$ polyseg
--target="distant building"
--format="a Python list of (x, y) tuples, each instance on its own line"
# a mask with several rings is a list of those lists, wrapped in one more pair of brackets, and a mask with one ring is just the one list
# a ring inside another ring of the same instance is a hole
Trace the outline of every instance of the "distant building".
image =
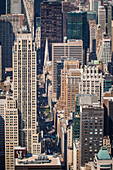
[(0, 0), (0, 15), (5, 14), (6, 14), (6, 0)]
[(104, 134), (108, 136), (109, 134), (111, 144), (113, 141), (113, 90), (111, 89), (112, 90), (103, 94), (103, 99), (104, 113), (105, 111), (104, 116), (105, 114), (104, 118), (105, 122), (104, 120)]
[(99, 150), (102, 145), (103, 140), (104, 124), (104, 110), (101, 106), (97, 105), (81, 105), (80, 112), (80, 165), (83, 166), (89, 161), (92, 161), (96, 152), (97, 154)]
[(111, 147), (110, 140), (109, 136), (104, 136), (103, 139), (103, 146), (108, 148), (107, 149), (107, 150), (110, 155), (111, 155)]
[[(99, 154), (95, 154), (95, 157), (93, 162), (90, 162), (86, 163), (84, 168), (83, 169), (86, 170), (96, 170), (94, 169), (103, 170), (101, 169), (112, 170), (113, 168), (112, 169), (113, 166), (113, 160), (111, 156), (109, 154), (106, 147), (101, 147), (98, 153)], [(82, 167), (81, 169), (82, 170)]]
[(64, 62), (64, 60), (78, 60), (77, 62), (75, 61), (75, 63), (78, 63), (77, 66), (78, 69), (79, 67), (79, 61), (82, 65), (83, 57), (83, 44), (82, 40), (68, 40), (67, 43), (53, 43), (52, 46), (52, 68), (53, 72), (52, 79), (52, 88), (53, 88), (52, 90), (53, 96), (57, 97), (57, 82), (58, 84), (57, 77), (57, 62), (62, 61), (63, 64)]
[(43, 67), (44, 57), (44, 53), (46, 38), (48, 38), (49, 51), (50, 57), (50, 61), (52, 58), (52, 43), (61, 43), (62, 41), (62, 6), (61, 2), (55, 1), (45, 1), (41, 3), (41, 61), (42, 59), (41, 63)]
[(96, 52), (96, 21), (94, 20), (89, 20), (89, 25), (90, 39), (90, 53), (93, 52), (97, 53)]
[(63, 20), (63, 39), (66, 35), (67, 38), (67, 24), (68, 12), (74, 11), (79, 9), (75, 6), (75, 5), (68, 1), (69, 2), (65, 1), (62, 1), (62, 6)]
[(2, 46), (0, 42), (0, 82), (2, 79)]
[(88, 46), (88, 32), (87, 17), (87, 12), (81, 11), (73, 11), (68, 13), (67, 26), (67, 38), (70, 39), (82, 40), (83, 42), (83, 47), (84, 51), (83, 56), (83, 65), (87, 64), (86, 63), (86, 54)]
[[(33, 42), (32, 35), (31, 33), (18, 33), (17, 35), (17, 39), (14, 44), (13, 51), (13, 82), (14, 86), (13, 93), (14, 99), (17, 98), (18, 100), (19, 120), (19, 145), (23, 147), (26, 147), (27, 152), (29, 153), (33, 153), (33, 137), (36, 133), (36, 138), (37, 140), (37, 136), (36, 132), (37, 132), (36, 126), (37, 118), (37, 102), (36, 104), (37, 96), (37, 90), (36, 79), (37, 71), (36, 62), (36, 58), (35, 43)], [(38, 149), (37, 147), (36, 152)]]
[(18, 146), (19, 144), (19, 136), (18, 125), (19, 127), (18, 122), (18, 114), (17, 103), (13, 98), (12, 96), (7, 96), (6, 101), (5, 119), (5, 169), (8, 170), (15, 170), (14, 161), (14, 146)]
[(5, 68), (8, 67), (12, 67), (12, 48), (14, 44), (14, 40), (16, 39), (18, 31), (20, 31), (20, 30), (22, 27), (24, 23), (24, 15), (22, 14), (18, 15), (12, 14), (14, 15), (1, 15), (0, 18), (0, 40), (2, 47), (2, 78), (4, 81), (5, 77)]
[(81, 82), (79, 84), (79, 93), (82, 94), (97, 94), (98, 98), (98, 100), (102, 101), (101, 100), (101, 99), (103, 92), (104, 84), (104, 80), (102, 76), (102, 73), (100, 72), (98, 67), (92, 66), (85, 66), (84, 70), (81, 74)]
[(1, 169), (5, 169), (5, 114), (6, 100), (6, 96), (4, 95), (0, 95), (0, 167)]
[(104, 66), (108, 66), (108, 63), (111, 62), (111, 39), (108, 35), (104, 35), (102, 41), (99, 52), (98, 57), (98, 59), (102, 61), (103, 65)]
[(11, 14), (21, 14), (21, 0), (11, 0)]
[(102, 28), (102, 33), (106, 33), (106, 11), (104, 7), (105, 6), (99, 6), (98, 13), (98, 24), (100, 24)]
[[(36, 169), (43, 170), (45, 169), (54, 170), (52, 169), (57, 170), (62, 170), (61, 161), (60, 163), (60, 159), (57, 155), (57, 157), (55, 157), (51, 155), (37, 155), (27, 158), (25, 158), (21, 159), (21, 160), (17, 158), (16, 160), (15, 158), (15, 170), (22, 170), (20, 169), (29, 170), (29, 169), (36, 170)], [(27, 164), (24, 163), (27, 162)]]
[(79, 170), (80, 168), (80, 140), (78, 139), (77, 141), (77, 139), (73, 141), (73, 170)]

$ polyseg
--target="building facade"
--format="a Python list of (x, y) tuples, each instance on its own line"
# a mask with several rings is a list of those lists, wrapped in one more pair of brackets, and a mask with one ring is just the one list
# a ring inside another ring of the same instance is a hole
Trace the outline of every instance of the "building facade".
[(91, 106), (85, 105), (87, 106), (83, 105), (85, 106), (81, 106), (80, 111), (80, 165), (83, 166), (89, 161), (92, 161), (96, 152), (97, 154), (99, 150), (102, 145), (103, 140), (104, 124), (104, 110), (101, 106), (97, 105), (98, 106), (90, 105)]
[(19, 127), (18, 120), (18, 114), (17, 103), (13, 98), (13, 96), (7, 96), (6, 101), (5, 118), (5, 169), (7, 170), (11, 170), (9, 169), (13, 170), (15, 169), (14, 162), (14, 146), (18, 146), (19, 144), (19, 140), (18, 125)]
[(11, 14), (21, 14), (21, 0), (11, 0)]
[(17, 42), (16, 40), (14, 45), (13, 52), (13, 70), (14, 92), (14, 99), (16, 98), (18, 99), (19, 119), (19, 142), (20, 146), (25, 147), (28, 153), (32, 153), (32, 138), (34, 134), (36, 134), (37, 111), (37, 107), (36, 103), (37, 97), (37, 93), (36, 88), (37, 90), (36, 79), (37, 70), (36, 63), (36, 57), (35, 44), (33, 43), (32, 36), (30, 33), (21, 33), (17, 35)]
[(73, 11), (68, 13), (67, 26), (67, 38), (70, 39), (82, 40), (83, 42), (84, 55), (83, 56), (83, 65), (86, 64), (86, 53), (88, 45), (88, 33), (87, 18), (87, 12), (79, 11)]
[(0, 16), (0, 40), (2, 47), (2, 78), (4, 81), (5, 77), (5, 68), (10, 67), (12, 67), (12, 48), (14, 44), (14, 39), (15, 41), (18, 32), (22, 27), (24, 23), (24, 16), (23, 14), (19, 15), (18, 15), (12, 14), (14, 15), (4, 15)]
[(45, 1), (41, 3), (41, 53), (42, 65), (43, 67), (44, 57), (44, 51), (46, 42), (46, 38), (48, 38), (49, 51), (50, 57), (50, 61), (52, 58), (52, 43), (61, 43), (62, 41), (62, 4), (60, 2), (54, 1)]
[[(52, 77), (52, 89), (53, 87), (52, 92), (54, 97), (55, 96), (56, 98), (57, 92), (57, 62), (60, 61), (69, 60), (67, 59), (74, 60), (79, 60), (82, 65), (83, 61), (82, 63), (83, 55), (83, 44), (82, 40), (68, 40), (67, 43), (53, 43), (52, 46), (52, 74), (53, 72)], [(77, 68), (79, 68), (79, 62), (77, 65)]]

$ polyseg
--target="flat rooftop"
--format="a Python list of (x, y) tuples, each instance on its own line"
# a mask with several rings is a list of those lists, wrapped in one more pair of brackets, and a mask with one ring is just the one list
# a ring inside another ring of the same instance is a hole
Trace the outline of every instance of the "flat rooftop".
[(57, 166), (61, 166), (61, 164), (59, 156), (47, 155), (33, 155), (32, 157), (21, 159), (15, 159), (15, 166), (24, 166), (22, 165), (27, 166), (43, 166), (41, 165), (46, 166), (53, 166), (53, 165)]

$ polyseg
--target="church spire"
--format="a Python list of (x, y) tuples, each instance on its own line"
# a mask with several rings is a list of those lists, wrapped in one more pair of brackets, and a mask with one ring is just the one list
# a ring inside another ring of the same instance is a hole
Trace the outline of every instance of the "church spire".
[(44, 67), (49, 60), (49, 56), (48, 43), (48, 38), (46, 38), (45, 50), (44, 63)]

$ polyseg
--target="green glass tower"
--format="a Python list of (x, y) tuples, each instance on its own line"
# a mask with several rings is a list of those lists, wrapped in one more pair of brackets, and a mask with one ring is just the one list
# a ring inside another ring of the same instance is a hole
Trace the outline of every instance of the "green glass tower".
[(87, 64), (86, 63), (86, 56), (88, 44), (88, 29), (87, 16), (87, 12), (79, 11), (73, 11), (68, 13), (67, 28), (67, 38), (70, 39), (79, 39), (83, 40), (83, 46), (84, 50), (83, 59), (83, 65)]

